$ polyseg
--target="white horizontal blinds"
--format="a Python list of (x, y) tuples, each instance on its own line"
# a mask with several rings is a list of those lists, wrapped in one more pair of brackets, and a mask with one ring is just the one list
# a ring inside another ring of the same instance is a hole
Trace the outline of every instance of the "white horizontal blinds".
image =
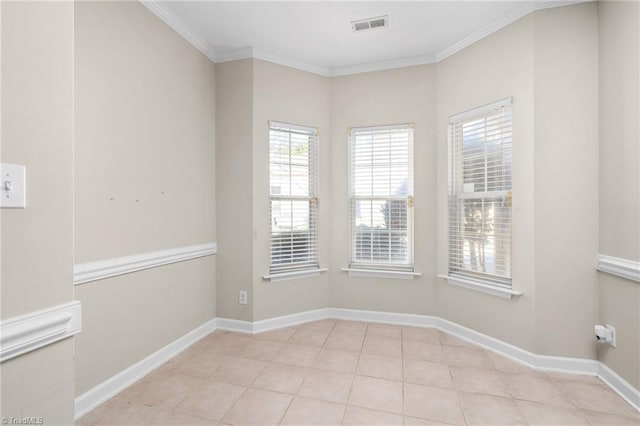
[(512, 213), (511, 200), (512, 178), (512, 115), (510, 98), (494, 104), (451, 117), (450, 126), (449, 233), (449, 274), (481, 279), (507, 286), (511, 286), (511, 247)]
[(317, 227), (318, 217), (317, 198), (318, 138), (316, 129), (270, 121), (270, 215), (271, 221), (270, 258), (270, 272), (282, 272), (299, 269), (318, 267)]
[(404, 125), (351, 129), (349, 140), (349, 173), (351, 224), (351, 267), (370, 267), (406, 269), (413, 270), (413, 243), (412, 239), (413, 205), (413, 126), (405, 123)]

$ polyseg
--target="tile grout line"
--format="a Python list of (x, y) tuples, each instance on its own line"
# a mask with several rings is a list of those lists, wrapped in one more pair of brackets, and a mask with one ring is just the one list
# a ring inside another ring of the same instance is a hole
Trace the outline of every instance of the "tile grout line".
[(366, 326), (365, 325), (365, 330), (361, 345), (360, 346), (360, 350), (358, 353), (358, 358), (356, 364), (348, 394), (347, 393), (347, 398), (345, 402), (345, 407), (341, 421), (341, 425), (345, 424), (344, 423), (344, 418), (346, 414), (347, 408), (357, 373), (364, 344), (368, 332), (369, 324), (368, 322), (365, 322)]
[[(293, 395), (291, 401), (287, 407), (278, 423), (279, 426), (286, 416), (298, 393), (312, 369), (329, 337), (335, 328), (337, 322), (334, 323), (326, 337), (316, 356), (309, 367), (308, 367), (304, 377), (300, 382)], [(285, 345), (288, 344), (291, 339), (295, 334), (295, 332), (285, 343)]]
[[(486, 370), (492, 370), (497, 373), (500, 381), (506, 388), (511, 400), (516, 404), (516, 410), (525, 421), (527, 421), (522, 410), (517, 401), (523, 401), (541, 406), (553, 407), (553, 408), (577, 410), (581, 418), (590, 421), (585, 412), (590, 412), (602, 414), (615, 414), (607, 411), (583, 409), (578, 407), (561, 384), (569, 379), (554, 379), (546, 373), (542, 372), (542, 377), (536, 376), (549, 382), (556, 388), (560, 390), (561, 394), (567, 398), (573, 407), (562, 407), (538, 401), (527, 399), (519, 399), (514, 396), (504, 376), (508, 374), (526, 374), (531, 372), (512, 372), (499, 370), (496, 366), (496, 362), (489, 356), (490, 367), (486, 368), (466, 366)], [(284, 411), (279, 423), (282, 423), (301, 387), (316, 363), (323, 349), (331, 349), (325, 347), (331, 334), (337, 329), (338, 320), (331, 325), (331, 329), (325, 338), (309, 368), (307, 368), (305, 375), (293, 395), (288, 394), (284, 392), (278, 392), (292, 397), (290, 403)], [(343, 405), (342, 418), (341, 423), (344, 423), (347, 407), (365, 408), (349, 404), (350, 397), (362, 356), (365, 343), (370, 330), (371, 323), (362, 321), (365, 325), (364, 332), (356, 363), (356, 371), (352, 374), (351, 385), (347, 394), (347, 399)], [(401, 326), (400, 333), (400, 346), (402, 394), (402, 418), (407, 417), (405, 414), (405, 374), (404, 367), (405, 361), (404, 357), (405, 347), (404, 331)], [(273, 357), (269, 360), (257, 360), (260, 361), (266, 361), (259, 373), (254, 377), (239, 396), (224, 413), (218, 422), (222, 422), (222, 420), (246, 393), (250, 389), (254, 389), (252, 386), (265, 369), (274, 362)], [(177, 366), (170, 368), (168, 373), (192, 378), (205, 382), (213, 376), (226, 364), (223, 362), (204, 378), (174, 371)], [(453, 375), (450, 364), (445, 359), (444, 363), (447, 367), (452, 384), (457, 396), (458, 406), (462, 412), (465, 423), (467, 423), (467, 417), (462, 407), (460, 396), (464, 391), (458, 389), (453, 379)], [(159, 410), (155, 422), (156, 423), (164, 416), (171, 412), (193, 393), (198, 386), (195, 386), (186, 392), (185, 396), (181, 399), (171, 408)], [(211, 341), (198, 350), (201, 351), (216, 344), (216, 341)], [(290, 343), (293, 335), (281, 342), (283, 347)], [(470, 393), (495, 397), (496, 395), (479, 392), (470, 392)], [(389, 414), (398, 414), (370, 408), (366, 408), (373, 411)], [(438, 339), (440, 346), (452, 346), (448, 344), (443, 343), (440, 336)], [(230, 358), (234, 355), (229, 355), (211, 354), (226, 358)], [(188, 413), (182, 413), (190, 416), (203, 419), (205, 418)], [(363, 377), (382, 378), (380, 377), (362, 375)], [(237, 332), (229, 332), (230, 335), (237, 335)], [(238, 354), (242, 353), (242, 348), (238, 350)], [(152, 406), (148, 406), (143, 404), (145, 407), (156, 408)], [(617, 414), (625, 417), (625, 414)], [(455, 347), (459, 347), (456, 345), (451, 345)], [(324, 402), (330, 401), (318, 400)]]
[(404, 331), (403, 327), (400, 327), (400, 333), (401, 355), (401, 367), (402, 389), (402, 415), (403, 425), (405, 422), (406, 411), (405, 408), (405, 381), (404, 358)]

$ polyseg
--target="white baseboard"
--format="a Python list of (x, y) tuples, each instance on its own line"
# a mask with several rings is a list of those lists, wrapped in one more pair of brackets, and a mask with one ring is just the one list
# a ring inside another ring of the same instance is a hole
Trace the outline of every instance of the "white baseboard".
[(515, 361), (540, 371), (558, 372), (598, 376), (611, 388), (633, 406), (640, 411), (640, 392), (604, 364), (597, 360), (536, 354), (516, 346), (439, 317), (422, 315), (359, 310), (339, 308), (327, 308), (317, 310), (298, 313), (255, 322), (231, 320), (218, 318), (218, 324), (223, 324), (224, 330), (252, 333), (267, 331), (285, 327), (298, 325), (306, 322), (325, 319), (336, 319), (373, 322), (438, 329)]
[(640, 390), (635, 388), (615, 372), (603, 363), (599, 362), (599, 371), (598, 376), (611, 388), (630, 404), (640, 411)]
[(216, 318), (215, 327), (220, 330), (224, 330), (236, 332), (247, 333), (253, 333), (253, 323), (249, 321), (240, 320), (223, 318)]
[(533, 368), (544, 371), (554, 371), (595, 375), (598, 374), (598, 361), (586, 359), (538, 355), (508, 343), (444, 319), (434, 316), (354, 310), (349, 309), (331, 308), (329, 318), (346, 319), (373, 322), (380, 322), (392, 324), (423, 327), (435, 328), (521, 363)]
[(216, 329), (216, 320), (213, 319), (198, 327), (166, 346), (103, 382), (81, 395), (75, 398), (75, 419), (79, 418), (140, 379), (166, 362), (196, 342)]
[(256, 333), (272, 330), (285, 327), (292, 325), (297, 325), (313, 321), (329, 318), (328, 311), (330, 310), (327, 308), (302, 312), (278, 317), (262, 320), (253, 323), (253, 332)]
[(198, 340), (216, 329), (253, 334), (301, 324), (312, 321), (327, 319), (339, 319), (394, 324), (438, 329), (540, 371), (550, 371), (599, 376), (611, 388), (640, 412), (640, 391), (632, 386), (607, 366), (596, 360), (543, 355), (539, 355), (471, 329), (441, 318), (433, 316), (335, 308), (326, 308), (309, 311), (253, 322), (233, 319), (219, 318), (210, 321), (141, 361), (90, 390), (77, 398), (75, 406), (77, 419), (159, 366)]

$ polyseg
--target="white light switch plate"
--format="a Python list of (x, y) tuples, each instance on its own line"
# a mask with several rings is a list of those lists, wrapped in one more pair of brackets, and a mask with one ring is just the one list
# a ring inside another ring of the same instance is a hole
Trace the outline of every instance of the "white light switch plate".
[(0, 208), (25, 208), (26, 203), (25, 166), (3, 163), (0, 166)]

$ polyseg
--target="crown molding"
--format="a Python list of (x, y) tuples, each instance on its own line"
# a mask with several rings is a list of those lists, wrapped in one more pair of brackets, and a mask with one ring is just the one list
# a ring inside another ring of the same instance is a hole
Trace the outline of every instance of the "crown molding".
[(520, 5), (474, 32), (455, 42), (436, 53), (420, 55), (343, 67), (327, 68), (296, 60), (273, 55), (268, 52), (249, 46), (218, 53), (202, 38), (193, 32), (178, 18), (169, 10), (156, 0), (140, 0), (142, 4), (155, 14), (211, 60), (216, 63), (220, 63), (244, 59), (253, 58), (309, 72), (327, 77), (333, 77), (371, 72), (437, 63), (492, 34), (512, 23), (535, 11), (587, 2), (592, 2), (597, 0), (557, 0), (549, 1), (527, 0)]
[(182, 20), (177, 17), (158, 1), (152, 0), (140, 0), (141, 4), (143, 5), (191, 44), (202, 53), (210, 60), (215, 63), (217, 60), (215, 51), (205, 40), (190, 29)]
[(261, 50), (256, 50), (254, 47), (254, 58), (293, 68), (327, 77), (331, 77), (332, 75), (331, 69), (318, 66), (304, 62), (281, 57), (277, 56)]
[(379, 71), (422, 65), (437, 63), (436, 56), (437, 55), (427, 54), (425, 55), (415, 56), (376, 62), (363, 64), (352, 66), (334, 68), (330, 70), (330, 76), (333, 77)]
[(246, 47), (239, 48), (237, 49), (227, 50), (223, 52), (219, 52), (216, 56), (216, 63), (221, 63), (239, 60), (245, 59), (254, 58), (254, 49), (251, 45)]
[(435, 62), (439, 62), (471, 45), (480, 40), (492, 34), (536, 10), (534, 4), (530, 2), (526, 2), (521, 5), (513, 9), (504, 15), (498, 18), (476, 31), (461, 39), (442, 50), (435, 55)]

